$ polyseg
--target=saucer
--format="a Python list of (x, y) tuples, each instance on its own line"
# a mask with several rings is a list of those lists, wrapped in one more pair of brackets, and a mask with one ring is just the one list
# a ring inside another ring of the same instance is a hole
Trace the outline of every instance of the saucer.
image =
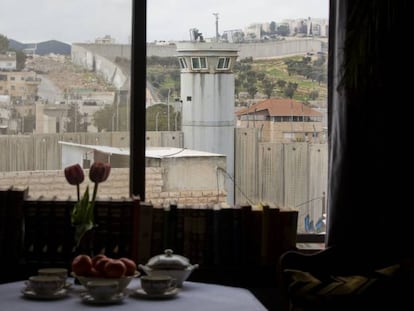
[(20, 291), (22, 292), (24, 297), (32, 299), (45, 300), (50, 300), (59, 299), (63, 298), (67, 296), (67, 290), (64, 288), (52, 294), (47, 294), (47, 295), (35, 293), (32, 289), (28, 288), (24, 288)]
[(122, 302), (125, 296), (123, 293), (119, 293), (113, 296), (108, 299), (97, 299), (87, 293), (86, 293), (82, 295), (81, 294), (82, 301), (89, 304), (116, 304)]
[(173, 289), (168, 291), (162, 294), (150, 294), (146, 293), (143, 289), (138, 289), (131, 293), (130, 296), (132, 297), (150, 299), (167, 299), (175, 297), (179, 291), (179, 288), (175, 288)]

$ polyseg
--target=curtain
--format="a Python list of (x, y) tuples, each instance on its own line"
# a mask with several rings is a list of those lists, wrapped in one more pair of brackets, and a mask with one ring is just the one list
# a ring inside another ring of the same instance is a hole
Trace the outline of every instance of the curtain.
[(409, 23), (408, 1), (382, 0), (371, 1), (357, 0), (330, 0), (330, 29), (328, 83), (328, 126), (329, 148), (327, 246), (336, 246), (358, 252), (376, 260), (390, 261), (407, 256), (412, 256), (414, 235), (411, 228), (414, 227), (412, 191), (411, 186), (412, 182), (413, 160), (409, 150), (414, 123), (410, 111), (412, 82), (410, 77), (406, 78), (407, 73), (411, 74), (411, 54), (406, 45), (412, 36)]

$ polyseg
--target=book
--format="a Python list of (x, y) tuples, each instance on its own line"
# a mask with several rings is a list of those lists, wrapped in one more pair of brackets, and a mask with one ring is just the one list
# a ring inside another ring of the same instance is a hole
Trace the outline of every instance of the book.
[(140, 202), (139, 209), (139, 222), (138, 245), (138, 263), (146, 264), (151, 257), (151, 241), (153, 218), (152, 220), (153, 208), (152, 203)]
[(183, 206), (181, 206), (177, 205), (176, 214), (176, 221), (175, 232), (176, 230), (175, 244), (173, 249), (174, 253), (179, 254), (183, 254), (184, 244), (184, 210)]
[(214, 237), (214, 211), (212, 206), (206, 206), (205, 211), (204, 209), (205, 218), (205, 222), (204, 245), (204, 249), (203, 260), (204, 265), (213, 265), (214, 263), (215, 252), (214, 245), (215, 238)]
[(245, 265), (249, 263), (248, 259), (251, 255), (251, 249), (250, 244), (252, 228), (252, 219), (251, 215), (252, 213), (252, 209), (251, 205), (241, 205), (240, 208), (240, 258), (241, 264)]
[(8, 208), (8, 193), (11, 188), (12, 187), (0, 187), (0, 253), (5, 255), (7, 246), (6, 244), (7, 242), (6, 229), (8, 225), (8, 220), (7, 216)]
[(4, 248), (6, 256), (10, 262), (18, 262), (21, 257), (23, 249), (24, 237), (24, 201), (28, 196), (29, 188), (18, 188), (12, 186), (8, 191), (6, 203), (6, 220), (4, 233), (6, 238), (4, 241)]
[(268, 205), (264, 205), (262, 213), (262, 263), (266, 265), (272, 264), (276, 264), (281, 253), (280, 254), (281, 249), (280, 220), (279, 214), (280, 210), (277, 208), (272, 208)]
[(193, 233), (193, 227), (192, 229), (193, 223), (193, 219), (192, 210), (191, 206), (185, 206), (184, 210), (183, 223), (183, 255), (191, 260), (192, 253)]
[(151, 245), (151, 257), (164, 253), (164, 246), (165, 232), (165, 226), (167, 225), (167, 221), (165, 221), (168, 216), (168, 211), (160, 206), (154, 206), (152, 212), (152, 222)]
[(263, 217), (262, 214), (262, 210), (252, 209), (250, 216), (250, 220), (251, 224), (250, 229), (248, 236), (247, 247), (248, 247), (247, 256), (247, 261), (249, 265), (260, 265), (261, 261), (262, 239), (262, 221)]
[(228, 265), (232, 265), (236, 259), (234, 257), (234, 241), (233, 236), (234, 232), (233, 223), (233, 217), (234, 213), (233, 208), (223, 208), (219, 210), (219, 230), (218, 234), (219, 240), (219, 264)]

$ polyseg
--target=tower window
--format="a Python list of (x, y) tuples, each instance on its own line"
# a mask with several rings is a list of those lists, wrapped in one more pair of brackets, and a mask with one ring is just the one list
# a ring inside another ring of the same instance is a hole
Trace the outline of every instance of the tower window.
[(192, 57), (191, 60), (192, 65), (192, 69), (207, 69), (207, 61), (205, 57)]
[(217, 65), (217, 69), (222, 70), (226, 70), (230, 68), (230, 58), (228, 57), (219, 57)]
[(185, 58), (181, 58), (180, 56), (179, 61), (181, 69), (186, 69), (187, 67), (187, 63)]

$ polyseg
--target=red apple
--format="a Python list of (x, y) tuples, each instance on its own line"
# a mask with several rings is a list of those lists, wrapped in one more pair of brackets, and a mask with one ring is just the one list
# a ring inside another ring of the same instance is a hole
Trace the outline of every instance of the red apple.
[(137, 269), (137, 266), (135, 262), (131, 259), (124, 257), (123, 257), (118, 260), (120, 260), (125, 264), (126, 268), (126, 270), (125, 275), (128, 276), (133, 275)]
[(92, 266), (92, 261), (91, 257), (85, 254), (80, 254), (74, 258), (71, 265), (72, 269), (72, 270), (76, 275), (83, 276), (87, 275), (90, 273)]
[(97, 278), (102, 277), (103, 277), (103, 273), (102, 273), (94, 268), (93, 266), (90, 271), (86, 276), (91, 277)]
[(125, 264), (120, 260), (118, 259), (111, 259), (113, 260), (109, 261), (106, 263), (104, 268), (105, 276), (111, 278), (119, 278), (123, 276), (125, 276), (126, 268)]
[(104, 258), (106, 258), (106, 255), (102, 254), (97, 254), (99, 255), (95, 255), (92, 259), (93, 268), (94, 267), (95, 267), (97, 262), (101, 259)]
[(108, 257), (104, 257), (104, 258), (99, 259), (96, 263), (94, 267), (97, 271), (101, 273), (102, 275), (105, 274), (105, 266), (108, 262), (112, 261), (112, 259)]

